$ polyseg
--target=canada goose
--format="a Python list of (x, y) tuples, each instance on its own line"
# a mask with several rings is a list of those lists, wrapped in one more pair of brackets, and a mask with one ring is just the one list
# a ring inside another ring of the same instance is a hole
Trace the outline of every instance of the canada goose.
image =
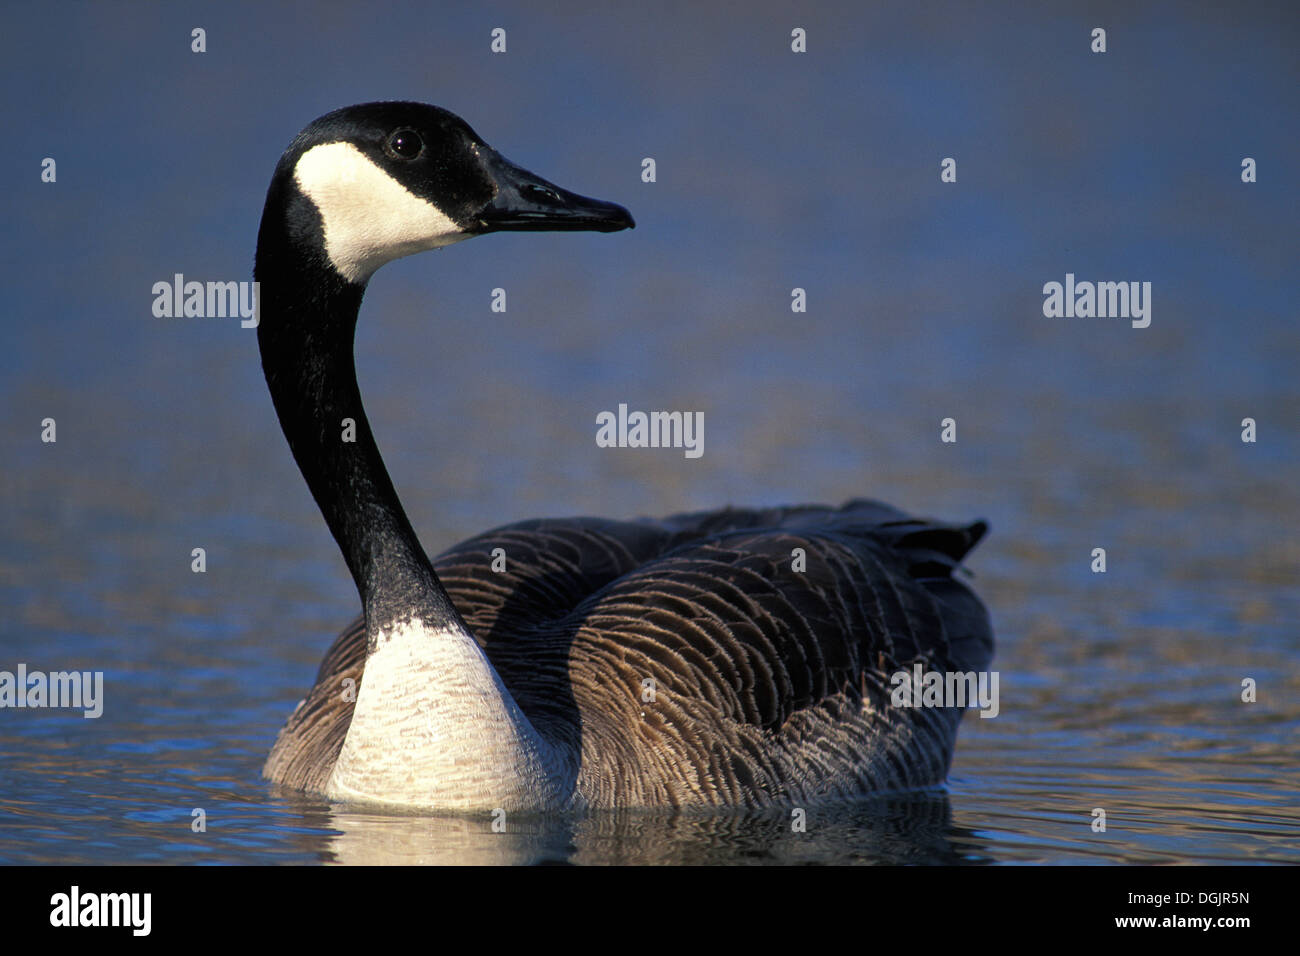
[[(982, 522), (959, 527), (916, 520), (880, 503), (717, 511), (630, 522), (587, 518), (523, 521), (461, 543), (430, 563), (401, 507), (363, 411), (352, 359), (355, 324), (367, 280), (386, 261), (496, 230), (621, 230), (635, 225), (624, 207), (572, 194), (506, 161), (457, 116), (430, 105), (392, 102), (346, 107), (312, 122), (282, 154), (269, 188), (258, 240), (254, 275), (261, 284), (259, 343), (264, 371), (283, 432), (356, 582), (364, 612), (330, 647), (312, 689), (278, 736), (263, 772), (272, 781), (339, 800), (447, 810), (793, 805), (938, 784), (946, 775), (962, 710), (954, 707), (904, 708), (891, 704), (891, 675), (919, 664), (936, 672), (984, 670), (994, 642), (985, 609), (952, 572), (986, 530)], [(507, 554), (506, 571), (492, 570), (495, 548)], [(355, 421), (355, 441), (341, 439), (347, 418)]]

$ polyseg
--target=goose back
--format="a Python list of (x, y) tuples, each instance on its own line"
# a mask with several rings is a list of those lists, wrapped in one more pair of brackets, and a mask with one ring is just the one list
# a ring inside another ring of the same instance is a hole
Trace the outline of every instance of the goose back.
[[(983, 671), (992, 659), (993, 639), (987, 613), (976, 596), (952, 574), (986, 529), (982, 522), (956, 526), (913, 518), (878, 502), (857, 499), (837, 509), (819, 506), (709, 511), (653, 520), (541, 519), (505, 526), (460, 543), (433, 560), (438, 577), (520, 708), (550, 743), (580, 756), (573, 785), (576, 805), (596, 807), (744, 805), (821, 801), (939, 784), (946, 775), (962, 710), (944, 707), (891, 707), (889, 676), (919, 663), (928, 671)], [(267, 778), (293, 788), (322, 793), (346, 736), (365, 665), (366, 631), (359, 617), (336, 640), (321, 666), (315, 685), (281, 732), (264, 770)]]

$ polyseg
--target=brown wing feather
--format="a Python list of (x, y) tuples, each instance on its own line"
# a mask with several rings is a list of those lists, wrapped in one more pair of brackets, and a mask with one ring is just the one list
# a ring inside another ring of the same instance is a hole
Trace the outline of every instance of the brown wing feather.
[[(762, 794), (923, 785), (938, 782), (946, 772), (959, 712), (929, 710), (900, 714), (884, 705), (886, 674), (920, 660), (933, 669), (984, 670), (992, 654), (992, 635), (983, 606), (951, 573), (983, 533), (984, 525), (952, 526), (919, 521), (876, 502), (855, 501), (838, 510), (813, 506), (758, 510), (729, 509), (633, 523), (583, 519), (530, 521), (498, 529), (455, 546), (433, 562), (443, 584), (521, 707), (545, 736), (583, 750), (581, 788), (599, 803), (762, 802)], [(334, 643), (310, 695), (294, 713), (271, 753), (266, 776), (301, 789), (322, 790), (350, 724), (352, 702), (341, 693), (344, 677), (360, 682), (365, 652), (364, 631), (358, 620)], [(834, 730), (861, 713), (864, 703), (877, 711), (871, 739), (846, 740)], [(495, 548), (505, 551), (506, 571), (491, 570)], [(807, 568), (794, 571), (792, 552), (803, 548)], [(647, 679), (656, 687), (654, 703), (644, 701)]]

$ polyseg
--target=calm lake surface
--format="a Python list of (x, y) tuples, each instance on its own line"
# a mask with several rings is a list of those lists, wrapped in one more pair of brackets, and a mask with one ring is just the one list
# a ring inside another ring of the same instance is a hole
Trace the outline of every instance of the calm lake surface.
[[(864, 15), (846, 6), (807, 18), (809, 53), (792, 55), (784, 7), (733, 19), (724, 13), (511, 14), (509, 55), (490, 58), (487, 20), (397, 6), (386, 26), (342, 9), (305, 24), (274, 5), (233, 6), (209, 26), (209, 52), (189, 52), (190, 13), (80, 7), (69, 20), (42, 7), (5, 13), (5, 90), (53, 70), (58, 79), (4, 110), (28, 135), (6, 172), (13, 224), (0, 246), (12, 280), (0, 327), (0, 669), (103, 671), (104, 713), (0, 709), (0, 863), (1300, 863), (1300, 385), (1300, 327), (1295, 323), (1297, 184), (1288, 171), (1299, 113), (1293, 14), (1144, 14), (1108, 21), (1113, 52), (1089, 54), (1087, 19), (1054, 19), (1030, 5), (990, 22), (968, 11), (936, 18), (901, 4)], [(708, 507), (877, 498), (920, 514), (993, 526), (968, 563), (998, 633), (999, 716), (966, 715), (947, 789), (810, 811), (804, 834), (784, 814), (513, 816), (500, 834), (486, 817), (380, 815), (273, 790), (259, 775), (270, 744), (358, 602), (340, 556), (289, 456), (262, 381), (254, 333), (230, 319), (155, 319), (150, 287), (179, 273), (198, 279), (248, 279), (265, 186), (283, 145), (313, 117), (342, 104), (396, 96), (439, 103), (461, 114), (509, 158), (573, 190), (627, 204), (639, 228), (619, 235), (493, 236), (387, 266), (372, 282), (359, 321), (357, 373), (393, 479), (429, 552), (506, 522), (546, 515), (651, 516)], [(705, 453), (596, 447), (596, 415), (619, 406), (704, 412)], [(1042, 286), (1081, 279), (1152, 282), (1151, 321), (1044, 317)], [(39, 159), (58, 158), (58, 183), (39, 182)], [(957, 157), (958, 182), (939, 183), (939, 161)], [(1241, 183), (1243, 156), (1259, 161), (1259, 182)], [(496, 287), (508, 289), (508, 312), (489, 310)], [(657, 158), (657, 182), (640, 181), (645, 156)], [(945, 417), (956, 419), (957, 443), (939, 441)], [(794, 287), (807, 290), (807, 312), (790, 311)], [(43, 419), (57, 421), (57, 443), (41, 442)]]

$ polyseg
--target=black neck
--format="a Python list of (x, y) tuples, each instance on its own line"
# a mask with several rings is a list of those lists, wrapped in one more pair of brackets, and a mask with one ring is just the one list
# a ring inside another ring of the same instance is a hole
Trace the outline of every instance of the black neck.
[[(360, 595), (372, 641), (378, 630), (416, 617), (434, 625), (460, 621), (405, 514), (379, 452), (363, 408), (355, 372), (353, 349), (356, 322), (364, 286), (348, 283), (317, 253), (302, 254), (274, 224), (263, 221), (254, 273), (261, 285), (258, 336), (264, 372), (282, 428), (296, 461), (346, 561)], [(355, 420), (355, 441), (344, 441), (344, 419)]]

